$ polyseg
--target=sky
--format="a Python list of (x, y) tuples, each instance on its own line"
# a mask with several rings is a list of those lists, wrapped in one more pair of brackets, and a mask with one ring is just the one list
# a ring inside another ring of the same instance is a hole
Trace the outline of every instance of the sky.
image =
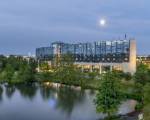
[[(56, 41), (60, 41), (72, 43), (85, 42), (91, 42), (103, 40), (112, 40), (123, 39), (125, 34), (127, 34), (127, 38), (132, 38), (136, 39), (137, 43), (137, 54), (141, 55), (143, 54), (145, 55), (150, 54), (150, 14), (149, 16), (150, 8), (149, 6), (150, 2), (149, 0), (0, 0), (0, 54), (14, 54), (27, 55), (28, 53), (35, 54), (35, 50), (37, 47), (50, 46), (50, 43)], [(106, 19), (106, 26), (100, 26), (99, 24), (100, 19)]]

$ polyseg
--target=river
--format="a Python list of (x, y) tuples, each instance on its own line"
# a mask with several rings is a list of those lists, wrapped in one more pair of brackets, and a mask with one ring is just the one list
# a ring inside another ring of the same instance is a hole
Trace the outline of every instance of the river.
[[(95, 106), (93, 102), (93, 100), (95, 96), (95, 91), (91, 90), (83, 90), (67, 87), (42, 86), (38, 85), (26, 86), (8, 86), (0, 85), (0, 120), (98, 120), (104, 118), (105, 115), (96, 113)], [(118, 113), (121, 114), (125, 114), (134, 110), (135, 102), (136, 101), (130, 100), (127, 101), (122, 103), (119, 109)]]

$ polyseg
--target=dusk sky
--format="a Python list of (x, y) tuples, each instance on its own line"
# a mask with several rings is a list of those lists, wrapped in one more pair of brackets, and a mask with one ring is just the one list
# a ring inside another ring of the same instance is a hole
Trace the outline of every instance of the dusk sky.
[[(123, 39), (126, 32), (128, 38), (135, 38), (137, 41), (137, 46), (138, 54), (150, 54), (150, 14), (149, 16), (150, 8), (150, 0), (0, 0), (0, 54), (22, 54), (24, 55), (30, 53), (35, 54), (35, 48), (43, 46), (49, 46), (51, 42), (58, 41), (62, 41), (71, 43), (80, 42), (91, 42), (95, 41), (104, 40)], [(106, 26), (99, 26), (99, 19), (106, 19)]]

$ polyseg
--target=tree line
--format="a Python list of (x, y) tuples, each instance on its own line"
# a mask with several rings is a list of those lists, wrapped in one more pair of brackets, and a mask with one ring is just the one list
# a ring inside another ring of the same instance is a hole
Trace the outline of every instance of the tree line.
[(20, 56), (14, 56), (12, 55), (8, 57), (6, 57), (2, 55), (0, 57), (0, 82), (6, 82), (10, 84), (17, 83), (30, 83), (34, 81), (35, 81), (35, 76), (37, 64), (35, 60), (31, 58), (29, 59), (26, 58), (26, 59)]
[[(149, 116), (150, 106), (150, 94), (149, 96), (150, 88), (150, 70), (148, 66), (143, 64), (138, 64), (136, 73), (132, 76), (128, 73), (124, 73), (120, 71), (109, 71), (100, 75), (98, 72), (82, 72), (81, 68), (80, 68), (74, 64), (74, 60), (72, 55), (71, 54), (67, 54), (60, 57), (55, 56), (53, 60), (51, 66), (49, 66), (47, 62), (41, 60), (38, 66), (38, 63), (35, 59), (29, 58), (31, 59), (26, 59), (22, 57), (17, 56), (12, 56), (6, 57), (1, 55), (0, 58), (0, 82), (6, 82), (10, 84), (18, 84), (20, 83), (27, 84), (35, 82), (41, 82), (39, 83), (48, 82), (55, 82), (63, 84), (80, 86), (83, 88), (90, 88), (99, 90), (94, 101), (96, 108), (97, 112), (99, 112), (106, 113), (110, 119), (115, 113), (116, 113), (121, 102), (127, 99), (133, 99), (137, 101), (138, 103), (136, 106), (136, 110), (139, 111), (143, 111), (144, 113), (145, 120), (149, 120)], [(39, 72), (36, 70), (39, 65), (41, 71)]]

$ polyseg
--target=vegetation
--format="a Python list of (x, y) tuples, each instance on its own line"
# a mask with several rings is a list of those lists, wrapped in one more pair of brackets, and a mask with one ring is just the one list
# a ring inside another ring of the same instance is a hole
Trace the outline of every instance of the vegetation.
[(140, 64), (137, 68), (137, 70), (134, 77), (135, 82), (138, 83), (142, 84), (143, 86), (149, 82), (150, 82), (150, 70), (148, 66), (143, 64)]
[(118, 107), (123, 99), (124, 93), (122, 93), (121, 89), (120, 82), (116, 76), (116, 74), (112, 72), (109, 72), (105, 74), (101, 77), (101, 84), (99, 88), (98, 92), (96, 96), (96, 99), (94, 101), (96, 105), (96, 108), (97, 112), (104, 113), (106, 113), (108, 116), (109, 119), (112, 115), (114, 113), (118, 110)]
[[(53, 82), (70, 85), (81, 86), (82, 88), (86, 88), (97, 89), (98, 91), (95, 101), (97, 112), (100, 112), (107, 113), (109, 117), (111, 115), (117, 111), (118, 106), (122, 100), (124, 100), (128, 98), (130, 99), (134, 99), (138, 101), (138, 103), (136, 107), (136, 110), (141, 111), (145, 112), (144, 113), (145, 120), (149, 120), (150, 102), (149, 100), (150, 96), (149, 94), (150, 90), (150, 70), (147, 66), (142, 64), (138, 65), (137, 70), (134, 76), (128, 73), (124, 73), (120, 71), (107, 72), (107, 73), (100, 75), (99, 73), (95, 72), (82, 72), (80, 68), (74, 64), (74, 59), (72, 55), (71, 54), (67, 54), (58, 58), (57, 56), (53, 59), (51, 67), (47, 62), (41, 60), (39, 65), (37, 63), (34, 59), (30, 58), (30, 59), (17, 56), (12, 56), (6, 57), (1, 55), (0, 58), (0, 83), (6, 82), (9, 84), (30, 84), (34, 82)], [(41, 71), (39, 72), (38, 73), (36, 69), (38, 65), (39, 66)]]
[(7, 58), (8, 57), (0, 56), (0, 82), (6, 82), (10, 84), (15, 83), (15, 84), (18, 83), (32, 83), (35, 79), (36, 68), (36, 64), (35, 60), (31, 58), (29, 59), (25, 59), (22, 57), (11, 56)]
[[(36, 74), (36, 79), (40, 82), (44, 82), (42, 81), (49, 82), (54, 82), (68, 85), (81, 86), (83, 88), (97, 88), (99, 80), (95, 78), (100, 75), (99, 74), (95, 72), (86, 72), (86, 73), (81, 71), (81, 69), (74, 64), (74, 60), (72, 55), (70, 54), (65, 54), (67, 55), (62, 55), (59, 59), (57, 58), (53, 58), (55, 59), (51, 62), (53, 63), (51, 69), (46, 69), (49, 67), (45, 67), (46, 66), (47, 66), (45, 62), (40, 62), (40, 70), (42, 70), (41, 72)], [(44, 67), (44, 72), (42, 67), (44, 63)]]
[(135, 84), (135, 86), (134, 90), (135, 90), (134, 94), (136, 97), (137, 102), (138, 100), (137, 110), (139, 110), (143, 111), (144, 115), (144, 120), (149, 120), (150, 118), (150, 114), (149, 116), (150, 110), (150, 93), (149, 95), (150, 91), (150, 69), (147, 65), (141, 64), (137, 67), (137, 71), (134, 76)]
[(6, 57), (1, 55), (0, 58), (0, 82), (6, 82), (10, 84), (23, 84), (21, 83), (29, 84), (35, 82), (55, 82), (63, 84), (71, 85), (80, 86), (83, 88), (97, 88), (98, 79), (97, 81), (96, 79), (94, 78), (100, 74), (94, 73), (96, 72), (91, 73), (89, 72), (85, 73), (81, 72), (81, 68), (80, 70), (75, 64), (74, 66), (74, 60), (72, 55), (71, 54), (67, 54), (58, 59), (54, 58), (53, 63), (51, 68), (48, 63), (44, 61), (40, 61), (40, 64), (39, 64), (41, 72), (36, 72), (37, 64), (37, 63), (34, 59), (30, 58), (25, 58), (17, 56), (18, 57), (14, 56)]
[(146, 86), (145, 84), (144, 91), (144, 120), (150, 120), (150, 114), (149, 116), (150, 112), (150, 84), (149, 82)]

